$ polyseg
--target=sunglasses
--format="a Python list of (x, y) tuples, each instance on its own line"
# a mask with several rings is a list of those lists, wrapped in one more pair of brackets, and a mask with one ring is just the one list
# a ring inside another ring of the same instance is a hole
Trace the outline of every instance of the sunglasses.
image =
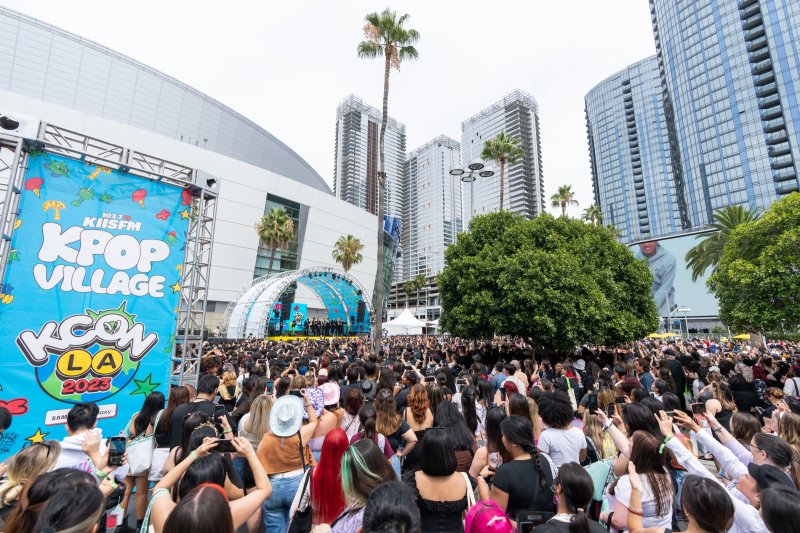
[(49, 443), (44, 441), (40, 441), (42, 442), (35, 442), (31, 444), (34, 445), (38, 445), (46, 447), (47, 451), (46, 458), (47, 456), (48, 459), (52, 449), (52, 444)]

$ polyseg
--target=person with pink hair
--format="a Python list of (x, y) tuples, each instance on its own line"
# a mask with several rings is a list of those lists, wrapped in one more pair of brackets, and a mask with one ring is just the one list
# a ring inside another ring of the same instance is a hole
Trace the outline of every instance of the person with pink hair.
[(511, 521), (499, 505), (491, 500), (483, 500), (476, 503), (468, 512), (465, 519), (465, 533), (512, 533), (516, 530)]

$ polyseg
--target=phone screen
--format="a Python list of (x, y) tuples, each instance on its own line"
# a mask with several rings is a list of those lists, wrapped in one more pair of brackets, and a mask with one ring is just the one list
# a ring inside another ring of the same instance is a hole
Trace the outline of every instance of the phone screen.
[(615, 403), (620, 404), (626, 403), (625, 402), (625, 397), (623, 396), (616, 396), (615, 399)]
[(611, 417), (615, 415), (615, 404), (609, 404), (608, 407), (608, 416), (610, 416)]
[(225, 406), (218, 404), (214, 406), (214, 417), (218, 419), (224, 416), (225, 416), (226, 412)]
[(109, 440), (109, 457), (108, 464), (111, 466), (121, 466), (124, 460), (122, 460), (126, 450), (126, 437), (111, 437)]
[(597, 395), (591, 393), (588, 397), (588, 403), (587, 407), (590, 414), (595, 414), (597, 410), (598, 406), (598, 400)]
[(704, 414), (705, 410), (705, 405), (702, 403), (693, 403), (692, 406), (692, 410), (693, 414)]
[(230, 440), (221, 439), (217, 443), (217, 445), (214, 450), (221, 453), (235, 453), (237, 451), (233, 445)]

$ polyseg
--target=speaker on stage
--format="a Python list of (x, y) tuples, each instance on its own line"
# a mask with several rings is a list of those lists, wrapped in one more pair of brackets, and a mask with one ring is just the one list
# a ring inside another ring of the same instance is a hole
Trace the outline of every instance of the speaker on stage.
[(365, 313), (365, 303), (363, 300), (359, 300), (357, 308), (357, 312), (356, 321), (359, 322), (363, 322)]

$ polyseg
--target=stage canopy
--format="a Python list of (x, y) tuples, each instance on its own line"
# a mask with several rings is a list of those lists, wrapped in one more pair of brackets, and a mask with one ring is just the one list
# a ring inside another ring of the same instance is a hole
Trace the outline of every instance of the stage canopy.
[(397, 317), (383, 324), (383, 328), (386, 329), (389, 335), (413, 335), (422, 334), (423, 330), (426, 326), (426, 322), (419, 320), (413, 316), (406, 307)]
[(312, 267), (301, 270), (283, 272), (262, 277), (255, 280), (228, 306), (223, 319), (222, 328), (228, 338), (238, 339), (250, 336), (261, 337), (265, 336), (270, 320), (275, 320), (280, 315), (283, 303), (280, 297), (295, 283), (303, 285), (311, 290), (319, 299), (327, 311), (327, 319), (332, 320), (341, 319), (350, 333), (369, 333), (372, 305), (363, 286), (353, 277), (336, 267)]

